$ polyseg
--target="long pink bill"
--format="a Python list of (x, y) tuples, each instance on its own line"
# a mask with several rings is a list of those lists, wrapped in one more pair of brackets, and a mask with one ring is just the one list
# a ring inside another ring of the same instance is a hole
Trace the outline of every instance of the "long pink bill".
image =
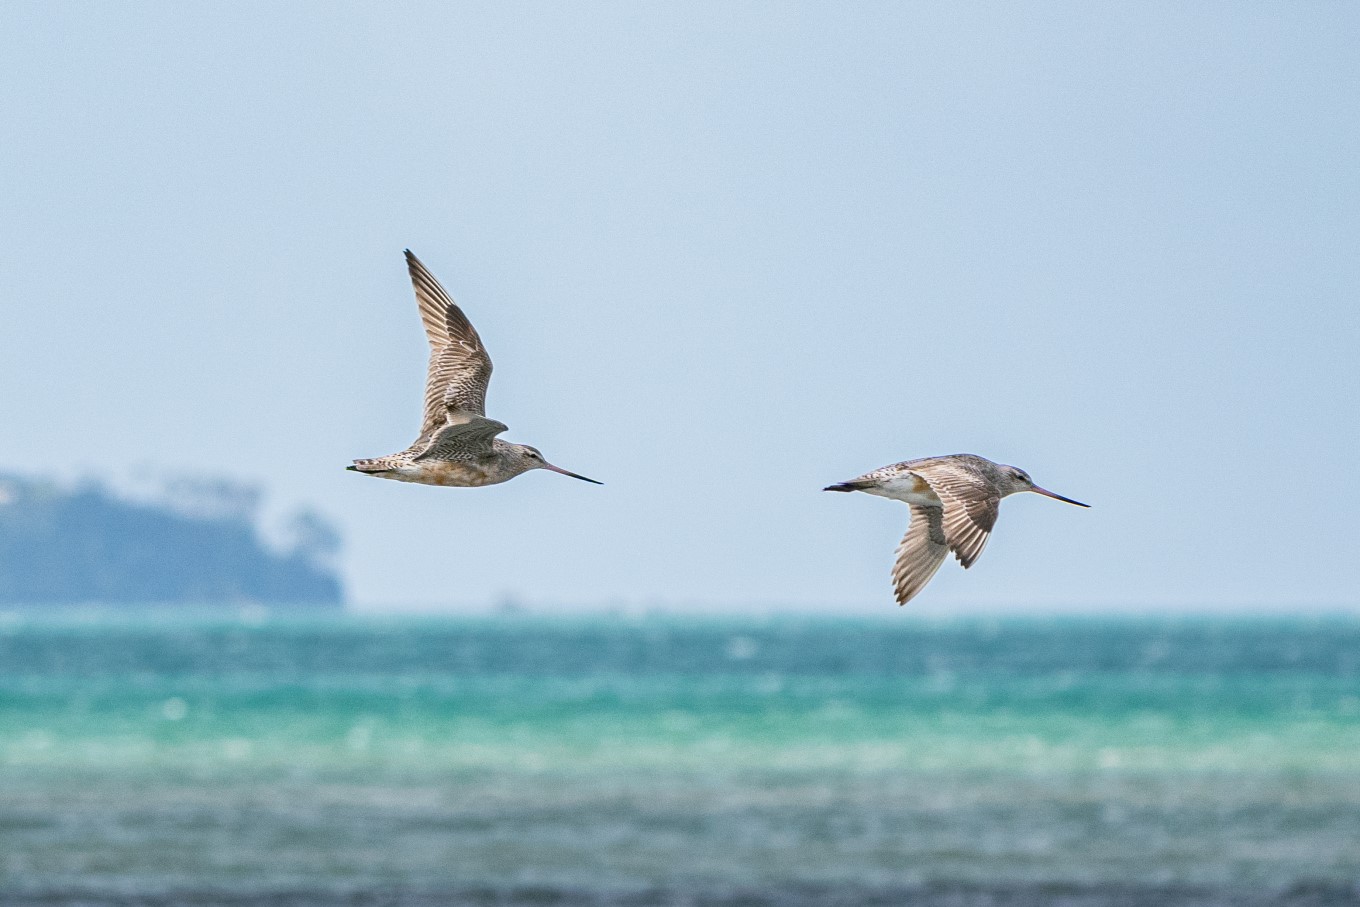
[(603, 483), (563, 469), (553, 465), (545, 463), (543, 467), (554, 472), (580, 480), (596, 484), (603, 484)]
[(1079, 507), (1089, 508), (1091, 506), (1036, 486), (1032, 486), (1029, 490)]

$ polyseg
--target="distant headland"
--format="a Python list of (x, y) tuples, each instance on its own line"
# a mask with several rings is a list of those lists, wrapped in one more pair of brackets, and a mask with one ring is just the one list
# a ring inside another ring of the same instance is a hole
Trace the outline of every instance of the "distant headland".
[(266, 538), (258, 517), (260, 494), (255, 489), (221, 480), (181, 480), (163, 485), (152, 497), (117, 493), (103, 484), (88, 482), (69, 489), (16, 476), (0, 476), (0, 606), (94, 606), (262, 605), (271, 607), (340, 608), (344, 591), (333, 562), (341, 544), (337, 530), (323, 518), (307, 511), (294, 516), (276, 542)]

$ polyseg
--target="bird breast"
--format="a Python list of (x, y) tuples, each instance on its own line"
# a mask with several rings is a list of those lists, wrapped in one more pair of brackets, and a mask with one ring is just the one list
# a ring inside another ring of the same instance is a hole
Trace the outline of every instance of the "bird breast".
[(397, 468), (390, 477), (398, 481), (440, 486), (459, 487), (477, 487), (502, 482), (506, 478), (496, 474), (482, 465), (475, 463), (438, 460), (413, 462)]

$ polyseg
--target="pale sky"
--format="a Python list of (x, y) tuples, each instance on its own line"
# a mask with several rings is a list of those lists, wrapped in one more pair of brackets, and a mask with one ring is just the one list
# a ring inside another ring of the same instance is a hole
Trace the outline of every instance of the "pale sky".
[[(40, 476), (217, 473), (264, 485), (278, 508), (310, 503), (342, 525), (349, 596), (359, 607), (482, 608), (508, 595), (543, 610), (631, 606), (892, 611), (889, 565), (909, 512), (897, 502), (818, 489), (899, 459), (967, 451), (1024, 467), (1040, 484), (1094, 505), (1085, 511), (1029, 494), (1007, 499), (988, 551), (970, 572), (948, 564), (911, 608), (922, 612), (1360, 607), (1360, 562), (1351, 526), (1360, 498), (1354, 467), (1360, 380), (1360, 7), (1342, 3), (675, 3), (9, 3), (0, 12), (0, 291), (5, 317), (0, 339), (0, 470)], [(445, 284), (478, 328), (496, 363), (487, 412), (559, 465), (606, 482), (598, 487), (541, 471), (486, 489), (440, 489), (373, 480), (343, 470), (351, 459), (401, 450), (417, 433), (426, 347), (400, 252), (409, 245)]]

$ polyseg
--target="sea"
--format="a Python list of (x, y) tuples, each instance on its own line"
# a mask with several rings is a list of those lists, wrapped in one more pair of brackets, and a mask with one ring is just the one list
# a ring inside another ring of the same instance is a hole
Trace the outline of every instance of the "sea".
[(0, 615), (0, 905), (103, 905), (635, 907), (788, 907), (850, 905), (1131, 907), (1135, 905), (1360, 905), (1360, 618), (1035, 618), (927, 620), (894, 610), (881, 618), (770, 617), (729, 619), (623, 615), (448, 618), (290, 617), (244, 614)]

